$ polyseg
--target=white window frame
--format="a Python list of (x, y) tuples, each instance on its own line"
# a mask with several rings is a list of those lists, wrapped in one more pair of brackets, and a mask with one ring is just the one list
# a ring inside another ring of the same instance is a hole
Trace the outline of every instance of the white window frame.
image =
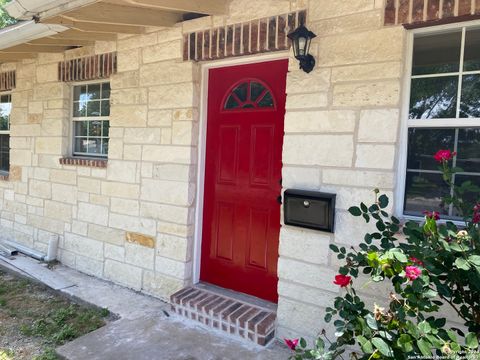
[[(400, 117), (400, 132), (398, 164), (398, 171), (395, 195), (396, 200), (394, 210), (395, 214), (401, 219), (419, 221), (421, 217), (404, 214), (404, 206), (406, 187), (407, 161), (408, 151), (408, 127), (427, 128), (456, 127), (461, 128), (476, 127), (480, 127), (480, 118), (458, 118), (460, 104), (461, 84), (462, 74), (480, 74), (480, 70), (474, 71), (463, 72), (463, 62), (465, 43), (465, 34), (466, 28), (473, 27), (480, 27), (480, 20), (469, 21), (416, 29), (407, 31), (407, 40), (403, 87), (402, 105)], [(412, 78), (428, 77), (429, 75), (412, 76), (413, 55), (414, 41), (415, 36), (421, 34), (436, 34), (447, 33), (462, 28), (461, 52), (459, 72), (441, 74), (441, 76), (455, 75), (459, 75), (459, 82), (457, 102), (457, 118), (451, 119), (409, 119), (411, 87)], [(452, 221), (458, 225), (465, 224), (461, 221)]]
[[(108, 159), (108, 154), (100, 154), (96, 155), (87, 153), (79, 153), (75, 151), (75, 121), (110, 121), (110, 116), (86, 117), (74, 117), (74, 91), (75, 87), (79, 86), (90, 85), (97, 85), (97, 84), (101, 86), (106, 83), (111, 83), (110, 79), (106, 80), (95, 80), (79, 82), (76, 82), (71, 85), (70, 110), (71, 126), (71, 156), (77, 158), (100, 159)], [(111, 105), (111, 93), (110, 95), (110, 107)], [(110, 139), (110, 136), (105, 138)]]
[[(0, 130), (0, 135), (9, 135), (10, 138), (11, 128), (11, 124), (10, 122), (11, 114), (10, 112), (9, 119), (9, 129), (7, 130)], [(11, 91), (3, 91), (5, 92), (0, 92), (0, 96), (10, 96), (10, 104), (12, 104), (12, 95)], [(9, 173), (9, 171), (0, 170), (0, 175), (8, 175)], [(9, 150), (9, 167), (10, 165), (10, 148)], [(12, 108), (13, 110), (13, 105)]]

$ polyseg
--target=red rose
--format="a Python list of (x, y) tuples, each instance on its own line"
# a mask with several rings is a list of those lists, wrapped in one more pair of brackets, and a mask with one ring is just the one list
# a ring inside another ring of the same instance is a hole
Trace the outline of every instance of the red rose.
[(434, 211), (433, 212), (427, 211), (425, 211), (423, 212), (427, 219), (428, 218), (436, 220), (439, 220), (440, 218), (440, 216), (438, 212)]
[(410, 260), (415, 264), (420, 266), (424, 266), (424, 263), (420, 260), (414, 257), (410, 257)]
[(457, 154), (456, 152), (452, 152), (449, 150), (440, 150), (434, 155), (434, 159), (438, 162), (441, 163), (445, 161), (448, 161), (452, 159), (452, 157), (456, 156)]
[(342, 287), (346, 287), (350, 284), (351, 280), (351, 278), (350, 276), (342, 275), (337, 275), (335, 276), (335, 280), (333, 283)]
[(285, 344), (293, 351), (295, 351), (297, 346), (299, 342), (299, 339), (291, 339), (293, 340), (288, 339), (284, 339)]
[(473, 207), (474, 211), (472, 221), (475, 224), (479, 224), (480, 222), (480, 203)]

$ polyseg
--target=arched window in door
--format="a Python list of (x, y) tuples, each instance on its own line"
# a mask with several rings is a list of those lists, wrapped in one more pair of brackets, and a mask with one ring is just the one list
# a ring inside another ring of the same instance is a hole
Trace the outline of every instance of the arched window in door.
[(249, 110), (271, 110), (275, 109), (275, 102), (271, 91), (264, 83), (256, 79), (250, 79), (246, 80), (243, 80), (235, 85), (230, 91), (224, 102), (223, 110), (228, 111)]

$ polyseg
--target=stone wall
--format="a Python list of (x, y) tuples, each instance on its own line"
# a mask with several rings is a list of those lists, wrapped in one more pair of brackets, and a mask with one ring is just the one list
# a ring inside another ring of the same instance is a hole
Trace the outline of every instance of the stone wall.
[[(347, 213), (348, 207), (361, 201), (373, 202), (373, 189), (377, 187), (392, 198), (396, 183), (399, 129), (406, 32), (402, 27), (384, 27), (384, 0), (333, 1), (329, 0), (237, 0), (231, 2), (229, 15), (200, 18), (171, 29), (152, 29), (144, 35), (120, 35), (118, 42), (99, 42), (94, 46), (69, 51), (65, 54), (41, 54), (38, 60), (3, 66), (1, 71), (17, 69), (17, 87), (13, 94), (11, 137), (11, 162), (18, 179), (0, 183), (1, 234), (44, 252), (49, 238), (55, 234), (60, 235), (60, 260), (67, 266), (166, 299), (175, 291), (192, 282), (194, 231), (195, 205), (199, 132), (200, 64), (183, 61), (182, 35), (192, 32), (307, 9), (307, 26), (319, 36), (313, 42), (311, 52), (317, 60), (317, 67), (310, 75), (300, 71), (297, 62), (291, 55), (287, 86), (287, 109), (285, 123), (283, 188), (313, 189), (337, 194), (336, 231), (334, 235), (282, 225), (280, 240), (278, 326), (278, 337), (305, 335), (310, 338), (325, 326), (323, 320), (325, 309), (339, 292), (333, 281), (339, 263), (329, 250), (329, 244), (356, 245), (368, 229), (362, 222)], [(71, 129), (70, 110), (71, 85), (58, 81), (58, 61), (117, 50), (119, 72), (112, 76), (109, 161), (106, 169), (59, 164), (59, 158), (69, 154)], [(382, 304), (382, 299), (372, 294), (373, 289), (363, 288), (364, 296)], [(386, 295), (389, 289), (381, 287), (375, 293)]]

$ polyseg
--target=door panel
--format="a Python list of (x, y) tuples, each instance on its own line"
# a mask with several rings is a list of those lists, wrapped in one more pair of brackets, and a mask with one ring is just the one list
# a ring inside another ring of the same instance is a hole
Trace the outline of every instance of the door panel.
[(277, 283), (278, 244), (280, 227), (280, 205), (277, 200), (281, 192), (281, 177), (285, 106), (285, 88), (288, 60), (280, 60), (211, 70), (209, 76), (209, 89), (204, 204), (202, 248), (201, 280), (276, 302), (278, 298)]

